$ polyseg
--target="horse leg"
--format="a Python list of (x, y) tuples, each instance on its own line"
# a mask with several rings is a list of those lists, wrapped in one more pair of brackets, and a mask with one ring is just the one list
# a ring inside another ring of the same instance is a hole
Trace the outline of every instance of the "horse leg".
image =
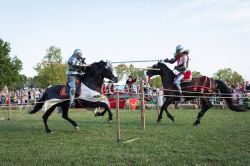
[(173, 123), (175, 120), (174, 116), (168, 112), (168, 109), (166, 107), (165, 111), (167, 115), (168, 118), (172, 120)]
[(47, 124), (47, 121), (52, 112), (55, 110), (56, 106), (52, 106), (51, 108), (47, 110), (43, 116), (43, 120), (45, 127), (46, 132), (48, 133), (52, 133), (52, 132), (49, 128)]
[(107, 110), (109, 115), (108, 122), (111, 123), (113, 119), (112, 118), (113, 114), (108, 106), (106, 109)]
[(174, 116), (170, 113), (169, 112), (167, 108), (168, 108), (168, 106), (175, 100), (169, 100), (166, 105), (165, 107), (165, 111), (167, 115), (168, 118), (172, 120), (173, 123), (175, 120)]
[(199, 126), (201, 120), (204, 115), (208, 109), (212, 107), (212, 106), (211, 102), (207, 99), (203, 98), (205, 99), (202, 99), (202, 106), (201, 110), (198, 114), (197, 118), (193, 125), (195, 126)]
[(76, 130), (80, 130), (80, 129), (76, 122), (68, 117), (68, 109), (69, 111), (68, 107), (63, 107), (62, 118), (63, 118), (73, 125)]
[(104, 116), (107, 111), (108, 111), (109, 116), (108, 121), (109, 123), (112, 122), (113, 118), (112, 119), (113, 114), (110, 109), (108, 105), (106, 103), (102, 103), (104, 104), (100, 107), (104, 107), (104, 111), (102, 112), (97, 112), (96, 111), (95, 116)]
[(167, 98), (163, 105), (162, 106), (160, 112), (158, 116), (157, 123), (161, 123), (160, 122), (162, 118), (163, 111), (165, 110), (166, 113), (169, 119), (170, 118), (173, 122), (174, 120), (173, 114), (172, 116), (168, 111), (167, 108), (169, 105), (170, 103), (171, 105), (172, 100), (168, 98)]
[(157, 123), (159, 124), (161, 122), (162, 116), (164, 109), (164, 107), (163, 107), (165, 103), (164, 101), (164, 103), (161, 107), (160, 112), (158, 116)]
[(36, 103), (33, 109), (27, 112), (30, 114), (33, 114), (37, 112), (42, 108), (44, 104), (45, 98), (46, 95), (44, 94), (41, 98), (41, 100), (40, 98), (37, 104)]

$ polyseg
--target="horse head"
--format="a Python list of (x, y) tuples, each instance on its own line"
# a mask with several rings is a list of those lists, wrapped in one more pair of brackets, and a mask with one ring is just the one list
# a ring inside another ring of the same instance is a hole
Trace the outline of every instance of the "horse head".
[[(168, 66), (161, 61), (160, 61), (156, 64), (154, 64), (151, 68), (153, 69), (149, 69), (146, 73), (149, 78), (153, 76), (160, 75), (162, 80), (162, 81), (166, 82), (165, 81), (172, 84), (173, 81), (175, 77), (175, 75), (171, 69), (167, 67)], [(159, 70), (154, 70), (154, 69), (158, 69)]]
[[(150, 69), (146, 72), (147, 76), (151, 77), (156, 75), (160, 75), (164, 74), (164, 71), (168, 69), (171, 70), (161, 61), (157, 61), (159, 62), (155, 64), (151, 67), (152, 69), (153, 70)], [(159, 70), (154, 70), (154, 69), (158, 69)]]
[(118, 82), (118, 77), (115, 76), (113, 72), (113, 68), (111, 62), (107, 61), (106, 62), (102, 61), (98, 62), (96, 62), (87, 67), (86, 70), (85, 79), (88, 76), (93, 78), (93, 77), (106, 78), (114, 82)]

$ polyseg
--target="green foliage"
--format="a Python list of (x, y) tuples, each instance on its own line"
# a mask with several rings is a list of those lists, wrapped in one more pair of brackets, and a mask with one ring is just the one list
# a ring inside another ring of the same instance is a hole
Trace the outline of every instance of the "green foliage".
[(128, 77), (130, 74), (133, 78), (137, 78), (139, 80), (145, 80), (145, 75), (144, 71), (136, 68), (131, 64), (128, 66), (125, 64), (119, 64), (119, 65), (115, 67), (116, 74), (119, 76), (119, 81), (123, 79), (124, 77)]
[(235, 71), (234, 71), (230, 68), (223, 68), (225, 69), (221, 69), (216, 72), (213, 77), (216, 79), (223, 80), (225, 80), (229, 81), (230, 86), (231, 85), (236, 84), (234, 85), (242, 83), (244, 80), (243, 78), (240, 74)]
[[(46, 134), (42, 120), (43, 111), (33, 115), (29, 115), (24, 111), (10, 111), (10, 120), (0, 120), (0, 131), (1, 135), (0, 140), (0, 161), (1, 165), (23, 165), (28, 166), (51, 165), (55, 166), (74, 165), (121, 165), (184, 166), (245, 166), (250, 165), (250, 155), (249, 151), (250, 143), (250, 127), (249, 122), (250, 116), (250, 112), (241, 113), (237, 113), (227, 110), (209, 110), (202, 120), (199, 128), (191, 126), (200, 110), (169, 110), (177, 118), (173, 124), (164, 113), (161, 125), (156, 125), (157, 110), (147, 110), (146, 117), (146, 130), (141, 130), (140, 118), (140, 111), (120, 111), (121, 123), (121, 141), (123, 142), (131, 139), (138, 138), (138, 140), (127, 143), (116, 143), (116, 125), (107, 123), (107, 114), (103, 117), (95, 117), (91, 111), (82, 109), (78, 110), (69, 110), (69, 117), (76, 121), (80, 127), (81, 131), (75, 131), (73, 127), (66, 121), (62, 119), (61, 114), (53, 113), (48, 121), (49, 126), (55, 132), (52, 134)], [(6, 117), (6, 111), (0, 111), (0, 117)]]
[(197, 78), (198, 77), (203, 75), (198, 71), (192, 71), (192, 76), (193, 78)]
[(145, 75), (144, 70), (136, 69), (131, 63), (128, 68), (128, 75), (131, 75), (133, 79), (134, 78), (137, 78), (137, 80), (145, 80)]
[(38, 63), (35, 69), (37, 72), (38, 74), (35, 78), (34, 76), (33, 82), (36, 87), (45, 88), (51, 85), (61, 84), (65, 84), (66, 80), (66, 64), (63, 64), (62, 61), (62, 57), (60, 48), (53, 46), (52, 46), (47, 49), (46, 57), (45, 55), (41, 63)]
[(116, 74), (119, 76), (118, 79), (120, 82), (124, 77), (125, 76), (127, 75), (127, 68), (126, 64), (120, 64), (116, 66), (115, 68)]
[(17, 57), (11, 58), (9, 54), (11, 50), (10, 43), (6, 42), (1, 39), (0, 40), (0, 78), (1, 76), (0, 83), (0, 89), (2, 89), (5, 85), (15, 88), (15, 86), (14, 84), (22, 79), (21, 75), (19, 74), (22, 69), (22, 62)]
[(153, 87), (158, 88), (162, 87), (162, 81), (160, 76), (156, 76), (156, 77), (150, 79), (150, 86)]
[(20, 89), (25, 87), (29, 87), (28, 80), (28, 78), (24, 75), (20, 75), (20, 78), (15, 82), (8, 87), (10, 89)]

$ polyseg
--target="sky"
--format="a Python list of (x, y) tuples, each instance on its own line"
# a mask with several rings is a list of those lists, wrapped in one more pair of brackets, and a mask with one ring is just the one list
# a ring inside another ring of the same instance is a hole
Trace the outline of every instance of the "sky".
[[(190, 50), (190, 59), (189, 68), (210, 77), (220, 69), (226, 68), (230, 68), (242, 75), (244, 79), (250, 80), (250, 72), (249, 68), (250, 58), (250, 0), (180, 0), (176, 1), (166, 0), (70, 0), (42, 0), (38, 1), (30, 0), (7, 0), (9, 1), (0, 0), (1, 4), (0, 17), (0, 38), (10, 43), (11, 49), (11, 57), (17, 56), (23, 63), (23, 68), (22, 73), (29, 77), (33, 77), (37, 74), (34, 68), (43, 58), (46, 54), (46, 49), (53, 45), (60, 48), (62, 51), (63, 60), (66, 62), (76, 48), (82, 49), (87, 63), (91, 63), (102, 60), (118, 61), (139, 60), (158, 60), (173, 57), (177, 45), (181, 44), (186, 48)], [(134, 63), (133, 65), (137, 67), (143, 67), (152, 66), (154, 63)]]

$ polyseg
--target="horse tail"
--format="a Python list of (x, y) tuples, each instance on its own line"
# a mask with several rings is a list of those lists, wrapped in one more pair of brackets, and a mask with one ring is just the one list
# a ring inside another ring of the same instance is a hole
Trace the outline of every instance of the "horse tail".
[(244, 112), (248, 110), (247, 107), (236, 105), (234, 104), (231, 96), (232, 92), (232, 89), (223, 82), (224, 81), (219, 80), (215, 80), (217, 89), (221, 92), (219, 93), (222, 93), (222, 95), (220, 96), (225, 97), (226, 102), (230, 110), (231, 109), (232, 111), (239, 112)]
[(43, 107), (44, 103), (44, 102), (46, 99), (47, 89), (42, 96), (35, 105), (33, 109), (27, 112), (30, 114), (33, 114), (37, 112)]

